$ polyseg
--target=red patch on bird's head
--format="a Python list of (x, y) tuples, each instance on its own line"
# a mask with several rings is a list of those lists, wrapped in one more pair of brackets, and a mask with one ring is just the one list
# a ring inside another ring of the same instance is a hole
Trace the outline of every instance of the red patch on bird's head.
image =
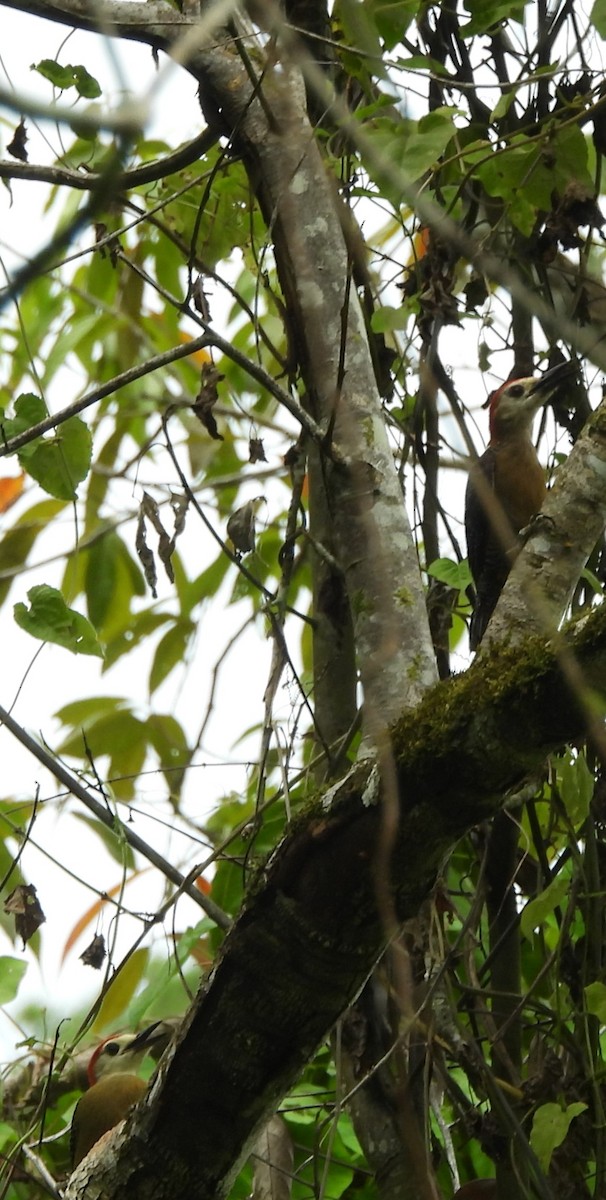
[(108, 1046), (116, 1044), (116, 1056), (120, 1051), (120, 1046), (117, 1040), (117, 1035), (112, 1035), (100, 1042), (93, 1052), (89, 1061), (87, 1069), (87, 1075), (89, 1087), (91, 1087), (98, 1082), (97, 1071), (97, 1066), (100, 1056), (105, 1053), (110, 1053)]

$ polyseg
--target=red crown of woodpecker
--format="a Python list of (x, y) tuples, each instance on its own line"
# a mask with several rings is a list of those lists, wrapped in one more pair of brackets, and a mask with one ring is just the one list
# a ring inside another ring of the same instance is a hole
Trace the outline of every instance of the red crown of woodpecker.
[(528, 428), (536, 412), (554, 393), (565, 378), (569, 376), (574, 369), (573, 363), (563, 362), (540, 376), (509, 380), (490, 394), (485, 406), (489, 406), (489, 427), (491, 440), (498, 440), (505, 433), (523, 432)]

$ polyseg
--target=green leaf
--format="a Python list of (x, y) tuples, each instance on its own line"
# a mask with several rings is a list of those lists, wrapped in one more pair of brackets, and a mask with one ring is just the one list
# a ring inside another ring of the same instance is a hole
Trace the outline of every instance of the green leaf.
[(592, 799), (594, 790), (594, 780), (583, 755), (578, 755), (576, 759), (568, 758), (561, 759), (558, 769), (559, 790), (568, 816), (575, 829), (582, 825), (588, 816), (590, 803)]
[(51, 495), (59, 499), (70, 500), (76, 498), (76, 485), (85, 479), (89, 471), (92, 451), (92, 439), (89, 429), (80, 418), (74, 417), (64, 423), (50, 439), (37, 439), (33, 444), (33, 453), (30, 446), (25, 457), (19, 452), (19, 458), (25, 470)]
[(409, 24), (416, 16), (421, 6), (421, 0), (366, 0), (364, 7), (373, 17), (379, 33), (383, 40), (386, 49), (391, 50), (400, 44)]
[(173, 800), (179, 796), (185, 769), (189, 764), (191, 756), (186, 736), (179, 722), (170, 714), (153, 714), (148, 719), (147, 723), (149, 739), (157, 755)]
[(83, 65), (77, 65), (72, 68), (74, 80), (74, 84), (80, 96), (86, 99), (97, 99), (101, 94), (101, 88), (98, 82), (87, 70)]
[[(452, 107), (441, 107), (421, 118), (418, 122), (404, 118), (397, 122), (387, 117), (380, 117), (367, 123), (365, 129), (373, 141), (379, 155), (400, 168), (404, 165), (407, 175), (413, 180), (419, 178), (432, 168), (443, 153), (456, 130), (454, 120), (459, 110)], [(380, 187), (395, 195), (396, 190), (384, 167), (376, 162), (374, 156), (366, 155), (365, 164), (370, 174)]]
[(407, 306), (403, 306), (396, 308), (386, 305), (375, 309), (371, 319), (371, 326), (374, 332), (381, 333), (406, 329), (410, 319), (410, 310)]
[[(13, 570), (17, 574), (16, 568), (23, 567), (38, 536), (45, 530), (56, 515), (63, 510), (64, 504), (57, 501), (45, 499), (21, 515), (13, 527), (7, 531), (0, 541), (0, 606), (4, 602), (14, 581), (10, 574)], [(8, 576), (3, 579), (1, 574), (6, 571)]]
[(472, 582), (471, 574), (467, 559), (460, 562), (446, 558), (440, 558), (431, 563), (427, 569), (428, 574), (432, 577), (459, 591), (464, 591)]
[(85, 729), (89, 728), (92, 722), (100, 716), (127, 708), (128, 702), (125, 698), (114, 696), (100, 696), (98, 697), (91, 697), (67, 704), (55, 713), (55, 717), (65, 726), (75, 726)]
[(597, 1017), (602, 1025), (606, 1025), (606, 985), (597, 981), (586, 986), (584, 990), (585, 1000), (587, 1011), (591, 1014)]
[(14, 1000), (18, 993), (21, 982), (27, 970), (27, 963), (19, 959), (2, 955), (0, 958), (0, 1005), (4, 1005)]
[[(45, 403), (40, 397), (32, 393), (22, 393), (16, 400), (14, 406), (14, 414), (13, 418), (7, 418), (2, 411), (0, 418), (0, 428), (4, 439), (9, 440), (25, 432), (37, 424), (48, 416), (48, 411)], [(21, 463), (26, 469), (25, 459), (34, 452), (36, 441), (18, 451)]]
[(471, 15), (471, 20), (465, 25), (461, 27), (461, 34), (465, 37), (470, 37), (487, 32), (496, 25), (509, 20), (514, 20), (521, 24), (524, 17), (524, 3), (520, 3), (520, 0), (505, 0), (465, 0), (465, 8)]
[(606, 38), (606, 0), (595, 0), (590, 16), (590, 20), (598, 33), (602, 38)]
[(556, 907), (560, 906), (566, 897), (570, 886), (570, 879), (562, 871), (547, 887), (539, 896), (529, 902), (523, 910), (520, 921), (520, 928), (525, 937), (530, 940), (534, 929), (542, 927), (554, 911)]
[(567, 1135), (570, 1124), (575, 1117), (587, 1109), (587, 1105), (581, 1102), (574, 1102), (563, 1109), (558, 1103), (548, 1103), (541, 1106), (535, 1113), (530, 1137), (530, 1144), (536, 1155), (544, 1172), (548, 1170), (553, 1152), (563, 1143)]
[(58, 644), (76, 654), (85, 654), (103, 657), (103, 652), (98, 642), (95, 631), (87, 619), (81, 614), (67, 606), (63, 597), (57, 589), (44, 584), (33, 587), (27, 594), (30, 602), (30, 609), (24, 603), (17, 603), (14, 607), (14, 614), (17, 624), (28, 633), (42, 641)]
[(96, 629), (100, 630), (103, 626), (105, 618), (115, 592), (117, 559), (120, 552), (121, 540), (113, 530), (100, 537), (90, 547), (86, 555), (85, 590), (89, 617)]
[(30, 68), (48, 80), (58, 89), (67, 90), (74, 85), (79, 94), (85, 98), (92, 99), (98, 98), (101, 94), (101, 89), (96, 79), (81, 65), (63, 65), (51, 59), (43, 59), (37, 64), (32, 64)]
[(149, 958), (149, 949), (136, 949), (114, 977), (105, 995), (100, 1009), (92, 1027), (95, 1032), (101, 1031), (108, 1027), (114, 1027), (119, 1023), (119, 1019), (128, 1006), (144, 974)]
[[(55, 434), (47, 438), (36, 437), (17, 452), (21, 467), (50, 494), (61, 500), (73, 500), (76, 495), (75, 487), (88, 475), (92, 451), (92, 440), (88, 428), (79, 417), (73, 417), (61, 425)], [(45, 403), (38, 395), (25, 393), (18, 397), (15, 403), (15, 415), (9, 419), (0, 411), (0, 429), (4, 438), (10, 439), (31, 429), (48, 415)]]
[(149, 677), (149, 691), (151, 696), (166, 678), (174, 667), (185, 662), (189, 643), (196, 630), (196, 625), (190, 619), (178, 622), (163, 635), (156, 649)]

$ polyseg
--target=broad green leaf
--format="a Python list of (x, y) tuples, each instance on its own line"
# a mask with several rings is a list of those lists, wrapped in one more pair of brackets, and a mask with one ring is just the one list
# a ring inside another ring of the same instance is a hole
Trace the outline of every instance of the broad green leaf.
[(149, 609), (137, 614), (129, 615), (128, 620), (107, 643), (104, 665), (104, 671), (108, 669), (120, 658), (139, 645), (152, 633), (163, 625), (167, 624), (173, 619), (169, 613), (162, 613)]
[(60, 426), (53, 437), (37, 439), (26, 455), (19, 454), (19, 458), (25, 470), (50, 494), (59, 499), (71, 500), (75, 498), (77, 485), (85, 479), (90, 468), (92, 449), (92, 439), (89, 429), (79, 417), (73, 417)]
[(44, 59), (36, 64), (31, 64), (31, 70), (35, 71), (50, 82), (57, 88), (61, 90), (65, 90), (72, 86), (74, 82), (73, 75), (73, 68), (68, 65), (63, 65), (52, 59)]
[(64, 508), (64, 503), (45, 499), (21, 515), (13, 527), (9, 529), (0, 540), (0, 605), (4, 603), (11, 587), (19, 573), (16, 569), (24, 566), (31, 550), (40, 533), (44, 531), (50, 523)]
[(101, 629), (115, 589), (116, 571), (116, 560), (120, 538), (112, 531), (96, 540), (86, 553), (85, 584), (87, 607), (90, 620), (97, 630)]
[(123, 708), (108, 713), (89, 723), (85, 730), (79, 728), (74, 730), (64, 741), (59, 748), (60, 753), (85, 759), (91, 756), (96, 760), (104, 756), (108, 757), (107, 779), (116, 798), (127, 801), (132, 799), (135, 792), (137, 778), (144, 765), (148, 749), (148, 733), (146, 723), (129, 711)]
[(559, 790), (568, 816), (575, 829), (582, 825), (588, 816), (590, 804), (594, 793), (594, 780), (583, 755), (579, 754), (575, 759), (568, 757), (561, 760), (558, 769)]
[(66, 726), (77, 726), (86, 730), (99, 716), (119, 710), (128, 708), (128, 702), (125, 698), (114, 696), (99, 696), (76, 701), (65, 705), (55, 713), (55, 717)]
[(27, 970), (27, 963), (22, 960), (3, 955), (0, 959), (0, 1005), (8, 1004), (17, 996), (21, 982)]
[(585, 987), (584, 992), (587, 1011), (598, 1018), (601, 1025), (606, 1025), (606, 985), (598, 981), (595, 981)]
[(81, 65), (63, 65), (51, 59), (44, 59), (36, 64), (32, 64), (31, 69), (35, 71), (48, 80), (57, 88), (61, 90), (66, 90), (74, 86), (81, 96), (88, 99), (98, 98), (101, 94), (101, 89), (96, 79)]
[[(135, 1027), (139, 1025), (152, 1009), (153, 1019), (162, 1016), (174, 1016), (180, 1013), (189, 1002), (182, 980), (183, 975), (191, 974), (191, 970), (186, 964), (191, 952), (203, 942), (207, 944), (208, 935), (215, 926), (207, 917), (203, 919), (193, 927), (188, 927), (179, 937), (175, 945), (175, 951), (167, 961), (152, 960), (146, 973), (146, 983), (130, 1004), (128, 1012), (129, 1024)], [(199, 967), (195, 973), (199, 978)]]
[(98, 82), (87, 70), (83, 65), (77, 65), (72, 68), (74, 79), (74, 84), (80, 96), (86, 99), (95, 99), (101, 96), (101, 89)]
[(142, 575), (124, 543), (116, 532), (111, 529), (97, 537), (85, 553), (84, 587), (89, 617), (105, 641), (123, 629), (129, 614), (133, 597), (144, 593), (144, 584)]
[(196, 626), (194, 622), (187, 620), (179, 620), (162, 637), (156, 649), (153, 660), (149, 678), (150, 697), (176, 666), (185, 664), (189, 643), (196, 630)]
[(72, 652), (103, 657), (103, 652), (99, 644), (95, 631), (89, 621), (81, 614), (67, 606), (60, 592), (56, 589), (43, 584), (35, 586), (27, 593), (30, 604), (29, 610), (24, 603), (17, 603), (14, 607), (15, 620), (19, 626), (34, 637), (46, 642), (51, 642), (62, 646)]
[(171, 714), (152, 714), (147, 721), (149, 740), (157, 755), (173, 800), (179, 796), (186, 767), (189, 765), (191, 756), (186, 736), (181, 725)]
[(602, 38), (606, 38), (606, 0), (596, 0), (591, 10), (590, 19), (596, 30)]
[(570, 885), (570, 879), (561, 871), (541, 894), (526, 905), (521, 915), (520, 922), (521, 931), (526, 938), (530, 940), (534, 930), (543, 926), (547, 920), (553, 913), (555, 908), (560, 906), (567, 896)]
[(406, 329), (411, 317), (410, 309), (406, 305), (396, 308), (386, 305), (375, 309), (371, 319), (371, 324), (373, 331), (379, 333)]
[(570, 1124), (575, 1117), (587, 1109), (587, 1104), (580, 1102), (574, 1102), (563, 1109), (558, 1103), (548, 1103), (541, 1106), (535, 1113), (530, 1137), (530, 1143), (544, 1172), (548, 1170), (553, 1152), (563, 1143), (567, 1135)]
[[(3, 438), (9, 441), (25, 432), (47, 417), (48, 411), (45, 403), (39, 396), (32, 393), (21, 393), (14, 402), (14, 417), (7, 417), (2, 410), (0, 414), (0, 428)], [(18, 453), (23, 466), (26, 470), (25, 459), (35, 451), (36, 441), (22, 448)]]
[(519, 23), (523, 22), (525, 2), (518, 0), (465, 0), (465, 8), (471, 15), (470, 21), (466, 24), (461, 26), (461, 32), (464, 37), (469, 37), (485, 33), (497, 25), (508, 20), (514, 20)]
[[(407, 176), (412, 180), (418, 179), (434, 166), (445, 150), (455, 131), (454, 118), (460, 110), (449, 107), (442, 107), (422, 117), (418, 122), (405, 118), (397, 122), (387, 117), (381, 117), (367, 124), (366, 129), (380, 155), (406, 171)], [(376, 163), (374, 156), (366, 155), (365, 164), (370, 174), (379, 186), (391, 192), (399, 191), (388, 178), (384, 167)]]
[(464, 559), (460, 562), (446, 558), (440, 558), (431, 563), (427, 569), (429, 575), (452, 588), (463, 592), (472, 582), (468, 561)]
[(64, 327), (60, 331), (54, 344), (46, 355), (43, 379), (43, 383), (46, 389), (57, 371), (64, 364), (68, 354), (78, 346), (88, 333), (99, 328), (99, 312), (90, 312), (73, 319)]
[(137, 988), (143, 977), (149, 958), (149, 949), (139, 948), (132, 954), (113, 979), (105, 995), (100, 1009), (92, 1027), (95, 1032), (100, 1032), (107, 1028), (116, 1027), (120, 1022), (120, 1018), (125, 1012)]

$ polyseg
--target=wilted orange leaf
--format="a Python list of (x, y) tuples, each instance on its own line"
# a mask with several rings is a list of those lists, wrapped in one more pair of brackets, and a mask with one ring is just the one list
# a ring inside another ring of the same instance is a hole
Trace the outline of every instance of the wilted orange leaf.
[(17, 500), (21, 495), (23, 491), (25, 478), (25, 473), (16, 476), (0, 477), (0, 514), (6, 512)]
[[(212, 362), (211, 355), (209, 351), (203, 348), (194, 352), (190, 357), (200, 366)], [(193, 340), (192, 336), (182, 331), (179, 334), (179, 340), (183, 345)]]

